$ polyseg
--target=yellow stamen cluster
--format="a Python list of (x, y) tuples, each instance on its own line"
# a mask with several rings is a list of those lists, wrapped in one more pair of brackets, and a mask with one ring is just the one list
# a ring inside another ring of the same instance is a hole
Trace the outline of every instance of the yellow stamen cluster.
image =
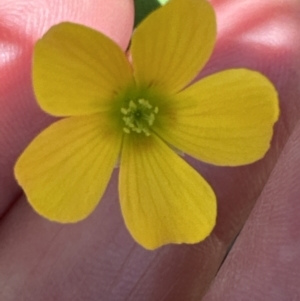
[(158, 112), (158, 107), (153, 107), (147, 100), (143, 99), (139, 99), (136, 101), (130, 100), (129, 103), (128, 108), (121, 108), (121, 113), (124, 115), (123, 120), (125, 124), (123, 131), (128, 134), (132, 132), (143, 133), (147, 136), (151, 135), (150, 129), (153, 124), (155, 120), (155, 117)]

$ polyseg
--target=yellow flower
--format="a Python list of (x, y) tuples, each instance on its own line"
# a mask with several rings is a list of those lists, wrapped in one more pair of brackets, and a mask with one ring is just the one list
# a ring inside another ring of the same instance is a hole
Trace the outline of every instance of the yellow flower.
[(279, 115), (277, 94), (272, 84), (258, 72), (242, 69), (227, 70), (207, 77), (185, 89), (207, 61), (212, 52), (216, 36), (216, 26), (214, 10), (206, 0), (173, 0), (145, 19), (133, 34), (130, 50), (132, 65), (118, 46), (103, 34), (78, 24), (62, 23), (51, 28), (37, 43), (34, 51), (33, 74), (33, 84), (38, 103), (45, 111), (55, 116), (67, 117), (53, 124), (36, 137), (20, 157), (15, 166), (16, 178), (24, 190), (32, 207), (41, 215), (51, 220), (66, 223), (82, 220), (93, 211), (103, 195), (117, 161), (120, 160), (119, 186), (120, 203), (126, 226), (136, 241), (148, 249), (153, 249), (167, 243), (195, 243), (204, 239), (211, 233), (216, 221), (216, 197), (210, 185), (173, 150), (178, 149), (200, 160), (218, 165), (231, 166), (248, 164), (262, 158), (269, 147), (274, 125)]

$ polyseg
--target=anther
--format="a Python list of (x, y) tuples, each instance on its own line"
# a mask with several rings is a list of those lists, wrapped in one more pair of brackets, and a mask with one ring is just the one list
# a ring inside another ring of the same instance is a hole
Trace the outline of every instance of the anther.
[(144, 133), (147, 137), (151, 134), (150, 128), (154, 123), (156, 114), (159, 112), (158, 107), (154, 107), (146, 100), (141, 98), (136, 101), (130, 100), (127, 108), (121, 108), (121, 113), (125, 116), (122, 118), (126, 126), (122, 129), (126, 134), (130, 134), (131, 132)]

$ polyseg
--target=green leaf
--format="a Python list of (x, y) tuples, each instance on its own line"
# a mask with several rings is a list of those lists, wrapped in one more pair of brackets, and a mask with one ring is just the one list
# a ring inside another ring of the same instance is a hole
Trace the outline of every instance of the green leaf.
[(138, 27), (136, 26), (150, 13), (161, 6), (163, 2), (167, 2), (167, 0), (134, 0), (135, 6), (135, 14), (134, 27)]

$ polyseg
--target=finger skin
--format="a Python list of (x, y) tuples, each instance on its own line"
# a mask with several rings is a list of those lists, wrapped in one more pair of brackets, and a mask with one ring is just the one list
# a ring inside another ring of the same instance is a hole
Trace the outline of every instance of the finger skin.
[(14, 163), (19, 155), (34, 136), (53, 120), (38, 108), (33, 94), (31, 82), (31, 61), (34, 42), (39, 38), (53, 25), (62, 21), (70, 21), (79, 23), (89, 26), (106, 34), (116, 41), (124, 50), (129, 42), (133, 24), (133, 0), (116, 0), (110, 1), (100, 0), (74, 1), (56, 0), (52, 1), (44, 0), (0, 0), (0, 6), (0, 97), (0, 207), (0, 216), (21, 192), (14, 179), (13, 172)]
[[(1, 287), (0, 296), (3, 301), (24, 300), (86, 300), (90, 301), (107, 300), (119, 301), (130, 300), (160, 300), (174, 286), (179, 283), (184, 293), (182, 297), (188, 295), (190, 285), (201, 281), (194, 271), (188, 276), (189, 271), (196, 266), (198, 270), (204, 269), (212, 276), (213, 270), (211, 265), (220, 261), (222, 256), (222, 246), (214, 238), (210, 239), (203, 245), (173, 247), (169, 246), (154, 252), (146, 251), (134, 242), (126, 230), (122, 219), (116, 190), (117, 180), (116, 170), (105, 197), (94, 213), (87, 219), (77, 224), (65, 226), (49, 222), (39, 216), (32, 211), (24, 198), (17, 202), (14, 209), (4, 216), (0, 229), (0, 239), (1, 243), (0, 254), (0, 283)], [(184, 286), (181, 280), (183, 271), (188, 275)]]
[[(300, 104), (299, 100), (300, 90), (300, 59), (299, 55), (300, 47), (300, 36), (296, 33), (300, 27), (300, 3), (293, 1), (284, 2), (280, 1), (272, 1), (271, 5), (269, 1), (238, 2), (233, 0), (231, 8), (230, 1), (218, 1), (216, 7), (219, 32), (217, 45), (211, 59), (203, 72), (199, 73), (198, 80), (207, 75), (224, 69), (245, 67), (254, 70), (258, 70), (272, 81), (278, 91), (281, 109), (279, 122), (274, 126), (275, 130), (271, 148), (263, 160), (251, 165), (234, 168), (221, 168), (204, 165), (191, 159), (192, 165), (199, 167), (216, 190), (219, 197), (219, 218), (215, 233), (222, 241), (232, 240), (232, 234), (228, 228), (228, 222), (232, 223), (231, 227), (237, 233), (237, 229), (240, 229), (250, 212), (280, 154), (283, 147), (287, 141), (299, 119), (300, 113)], [(229, 14), (230, 9), (238, 11), (242, 16), (236, 19)], [(223, 30), (223, 25), (228, 30)], [(290, 22), (286, 22), (287, 17)]]
[[(217, 194), (219, 207), (218, 224), (213, 234), (203, 243), (196, 245), (166, 246), (154, 252), (147, 252), (134, 243), (124, 226), (120, 211), (116, 189), (117, 185), (117, 172), (116, 170), (105, 196), (96, 210), (88, 219), (75, 225), (63, 226), (48, 222), (34, 213), (22, 197), (3, 218), (0, 225), (0, 300), (14, 300), (21, 295), (22, 300), (63, 300), (154, 301), (181, 301), (200, 300), (213, 280), (230, 245), (242, 227), (261, 192), (274, 166), (299, 117), (299, 59), (299, 36), (293, 28), (299, 25), (299, 13), (295, 14), (299, 8), (299, 4), (294, 1), (245, 1), (241, 2), (229, 0), (216, 4), (218, 18), (229, 31), (220, 32), (216, 49), (207, 67), (198, 77), (228, 68), (245, 67), (258, 70), (270, 77), (279, 90), (281, 105), (281, 119), (276, 128), (271, 150), (264, 159), (252, 165), (236, 168), (221, 168), (198, 163), (194, 160), (187, 158), (207, 179), (211, 183)], [(284, 34), (279, 36), (274, 46), (274, 38), (266, 33), (267, 24), (276, 31), (283, 30)], [(239, 13), (236, 18), (226, 17), (224, 14), (235, 10), (237, 4)], [(286, 37), (294, 42), (286, 44)], [(245, 23), (244, 13), (249, 17)], [(246, 32), (251, 36), (245, 39)], [(259, 11), (260, 21), (256, 18)]]
[(241, 300), (245, 301), (252, 300), (260, 301), (270, 300), (274, 301), (291, 300), (300, 300), (300, 259), (299, 255), (300, 249), (300, 220), (299, 216), (300, 208), (300, 171), (300, 123), (298, 123), (285, 148), (251, 214), (225, 262), (203, 301), (237, 301)]

